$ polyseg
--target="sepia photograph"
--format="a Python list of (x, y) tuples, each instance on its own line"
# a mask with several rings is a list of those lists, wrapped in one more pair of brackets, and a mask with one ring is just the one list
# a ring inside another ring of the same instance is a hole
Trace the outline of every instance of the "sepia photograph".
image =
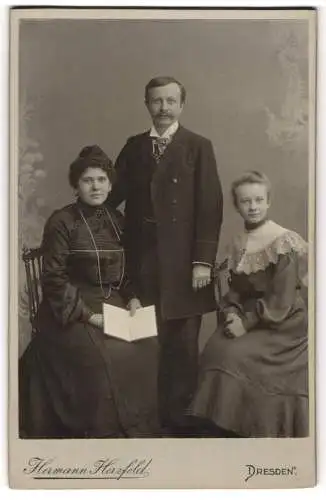
[(127, 9), (11, 8), (10, 13), (10, 228), (9, 469), (12, 488), (295, 488), (315, 485), (315, 216), (316, 10), (312, 8), (290, 9)]

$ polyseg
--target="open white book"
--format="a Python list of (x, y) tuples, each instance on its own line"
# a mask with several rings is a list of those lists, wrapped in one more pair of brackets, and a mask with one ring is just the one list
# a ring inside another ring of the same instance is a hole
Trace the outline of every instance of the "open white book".
[(130, 316), (130, 312), (124, 309), (104, 303), (103, 304), (104, 328), (104, 333), (123, 340), (130, 342), (150, 337), (157, 336), (157, 327), (156, 323), (155, 310), (154, 306), (150, 306), (137, 309), (135, 316)]

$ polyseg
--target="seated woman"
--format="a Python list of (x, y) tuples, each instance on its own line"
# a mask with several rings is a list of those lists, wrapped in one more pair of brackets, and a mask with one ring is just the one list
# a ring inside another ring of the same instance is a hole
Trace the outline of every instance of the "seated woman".
[(106, 302), (119, 307), (128, 307), (133, 315), (140, 305), (125, 274), (124, 267), (125, 258), (121, 242), (122, 234), (122, 215), (103, 205), (111, 188), (113, 169), (111, 161), (97, 145), (84, 148), (70, 167), (69, 181), (76, 193), (77, 201), (53, 213), (45, 225), (43, 240), (43, 268), (42, 281), (43, 297), (37, 320), (37, 332), (22, 359), (20, 377), (21, 437), (44, 438), (73, 437), (78, 438), (149, 437), (158, 436), (157, 401), (157, 342), (154, 337), (130, 343), (103, 334), (102, 302)]
[(230, 288), (221, 305), (223, 323), (208, 341), (202, 356), (199, 386), (191, 407), (191, 414), (213, 424), (216, 432), (211, 435), (230, 437), (302, 437), (308, 435), (308, 380), (307, 313), (301, 290), (307, 263), (307, 243), (296, 233), (280, 226), (267, 217), (270, 201), (270, 183), (266, 176), (258, 172), (249, 172), (233, 183), (232, 192), (235, 207), (244, 220), (244, 230), (233, 241), (229, 254)]

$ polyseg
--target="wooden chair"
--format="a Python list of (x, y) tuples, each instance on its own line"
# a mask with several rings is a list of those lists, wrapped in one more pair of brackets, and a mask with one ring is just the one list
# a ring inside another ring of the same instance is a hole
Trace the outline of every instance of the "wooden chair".
[(214, 267), (213, 273), (213, 277), (215, 285), (215, 289), (217, 302), (219, 302), (222, 298), (225, 293), (225, 287), (224, 283), (226, 283), (228, 278), (228, 260), (226, 257), (226, 259), (219, 263), (217, 261)]
[(220, 307), (220, 303), (228, 288), (229, 271), (228, 270), (228, 260), (227, 258), (221, 262), (216, 262), (213, 272), (213, 277), (215, 288), (215, 294), (217, 309), (217, 320), (218, 324), (223, 322), (223, 316), (222, 311)]
[(32, 327), (32, 335), (35, 334), (37, 329), (35, 325), (35, 320), (42, 297), (41, 277), (42, 273), (42, 251), (41, 247), (35, 248), (31, 248), (23, 247), (22, 257), (25, 266), (27, 290), (29, 311), (29, 317)]
[[(25, 267), (27, 288), (29, 311), (29, 317), (32, 327), (32, 335), (36, 333), (35, 320), (42, 297), (41, 277), (42, 273), (42, 247), (31, 248), (23, 247), (22, 257)], [(226, 259), (220, 263), (216, 263), (213, 272), (213, 278), (215, 286), (215, 292), (217, 305), (217, 309), (219, 310), (218, 305), (225, 292), (224, 282), (226, 282), (225, 276), (227, 275), (227, 259)]]

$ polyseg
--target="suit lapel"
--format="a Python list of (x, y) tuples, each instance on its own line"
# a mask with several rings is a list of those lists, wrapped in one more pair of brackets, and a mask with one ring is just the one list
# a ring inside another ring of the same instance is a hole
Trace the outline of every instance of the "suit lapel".
[(149, 131), (143, 134), (140, 150), (140, 163), (148, 174), (150, 172), (156, 176), (165, 172), (170, 172), (170, 175), (176, 169), (179, 163), (178, 159), (182, 156), (184, 148), (184, 141), (187, 130), (181, 126), (179, 126), (170, 144), (166, 148), (159, 162), (157, 163), (154, 158), (152, 152), (152, 139), (149, 134)]
[(144, 134), (142, 142), (141, 143), (141, 151), (140, 153), (141, 157), (140, 164), (144, 166), (145, 170), (148, 171), (153, 172), (156, 168), (157, 165), (153, 157), (152, 152), (152, 140), (149, 134), (149, 130)]
[(184, 157), (185, 141), (186, 130), (180, 126), (176, 132), (171, 142), (167, 147), (158, 164), (153, 160), (156, 166), (152, 177), (151, 188), (151, 196), (154, 208), (157, 204), (161, 205), (166, 199), (166, 193), (169, 191), (171, 183), (171, 179), (179, 177), (178, 173)]
[(184, 141), (186, 130), (181, 126), (179, 126), (171, 142), (167, 146), (157, 166), (157, 172), (164, 172), (176, 174), (176, 170), (180, 164), (179, 159), (183, 155), (184, 149)]
[(139, 158), (138, 156), (137, 163), (141, 166), (146, 177), (148, 174), (161, 177), (165, 172), (168, 174), (176, 174), (180, 160), (184, 153), (185, 142), (185, 138), (187, 135), (187, 130), (180, 125), (175, 134), (172, 141), (166, 148), (159, 162), (157, 163), (154, 158), (152, 152), (152, 139), (149, 134), (149, 131), (145, 132), (142, 137), (140, 143)]

